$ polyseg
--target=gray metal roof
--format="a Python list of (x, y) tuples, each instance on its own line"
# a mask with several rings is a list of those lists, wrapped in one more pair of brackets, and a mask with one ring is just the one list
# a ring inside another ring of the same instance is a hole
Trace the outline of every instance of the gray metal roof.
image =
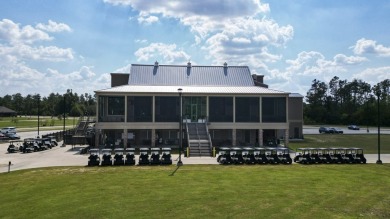
[(187, 67), (187, 65), (146, 65), (132, 64), (131, 71), (130, 69), (129, 85), (175, 86), (222, 86), (226, 87), (233, 86), (255, 86), (249, 68), (246, 66), (195, 66)]
[(290, 92), (289, 97), (296, 98), (303, 98), (304, 96), (298, 93), (291, 93)]
[(257, 86), (235, 86), (237, 87), (229, 86), (230, 87), (222, 86), (214, 86), (216, 87), (208, 86), (150, 86), (128, 85), (121, 86), (110, 88), (102, 90), (96, 91), (96, 93), (103, 94), (125, 93), (140, 94), (147, 94), (152, 93), (157, 95), (160, 94), (178, 94), (178, 89), (182, 87), (182, 94), (225, 94), (229, 95), (233, 94), (254, 95), (283, 95), (290, 94), (287, 92), (279, 91)]

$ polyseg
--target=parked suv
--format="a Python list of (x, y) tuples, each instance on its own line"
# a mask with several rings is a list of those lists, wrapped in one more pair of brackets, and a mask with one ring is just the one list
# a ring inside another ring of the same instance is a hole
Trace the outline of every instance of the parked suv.
[(6, 128), (2, 128), (1, 131), (0, 129), (1, 133), (6, 134), (12, 134), (10, 133), (16, 134), (16, 128), (14, 127), (4, 127)]

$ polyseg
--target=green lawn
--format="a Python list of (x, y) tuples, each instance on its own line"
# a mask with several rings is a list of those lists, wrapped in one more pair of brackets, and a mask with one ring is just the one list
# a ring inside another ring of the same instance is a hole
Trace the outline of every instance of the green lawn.
[[(313, 135), (305, 135), (303, 141), (297, 142), (290, 142), (289, 145), (290, 148), (294, 149), (302, 147), (358, 147), (363, 148), (365, 153), (373, 154), (377, 153), (377, 135), (373, 134), (358, 134), (354, 135), (346, 134), (341, 135), (339, 134), (315, 134)], [(381, 153), (390, 153), (390, 135), (385, 135), (381, 134)]]
[[(38, 117), (36, 116), (23, 116), (21, 117), (0, 117), (0, 128), (7, 127), (16, 127), (17, 129), (26, 128), (37, 128), (38, 121)], [(63, 126), (63, 120), (60, 120), (56, 117), (50, 118), (52, 117), (45, 117), (41, 116), (40, 119), (40, 127), (44, 127), (46, 129), (50, 129), (50, 127), (57, 126)], [(78, 124), (78, 117), (70, 117), (65, 120), (65, 125), (68, 127), (73, 126)]]
[(301, 165), (231, 166), (209, 165), (192, 165), (182, 166), (175, 172), (176, 166), (128, 167), (98, 167), (94, 168), (82, 167), (71, 167), (32, 169), (0, 174), (0, 218), (390, 218), (390, 165), (366, 164), (368, 165)]

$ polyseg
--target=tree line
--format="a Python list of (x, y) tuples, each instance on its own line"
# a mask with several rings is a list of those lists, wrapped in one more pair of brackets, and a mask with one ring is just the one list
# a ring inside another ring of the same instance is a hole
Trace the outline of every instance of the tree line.
[(0, 106), (4, 106), (13, 110), (17, 112), (18, 115), (24, 115), (28, 116), (33, 115), (38, 115), (38, 109), (39, 111), (39, 115), (55, 117), (62, 118), (65, 110), (65, 116), (77, 116), (90, 115), (94, 116), (96, 113), (96, 98), (90, 94), (86, 93), (80, 95), (71, 91), (73, 90), (67, 90), (66, 94), (51, 93), (46, 97), (42, 97), (38, 94), (23, 96), (19, 93), (11, 95), (5, 95), (4, 97), (0, 97)]
[(306, 102), (304, 105), (304, 119), (306, 124), (341, 124), (345, 125), (350, 124), (356, 124), (362, 126), (373, 126), (377, 125), (378, 117), (378, 101), (379, 99), (380, 113), (380, 125), (390, 126), (390, 80), (386, 79), (373, 86), (361, 80), (354, 79), (353, 81), (341, 80), (339, 77), (335, 76), (327, 83), (314, 79), (312, 83), (311, 87), (308, 91), (306, 97)]

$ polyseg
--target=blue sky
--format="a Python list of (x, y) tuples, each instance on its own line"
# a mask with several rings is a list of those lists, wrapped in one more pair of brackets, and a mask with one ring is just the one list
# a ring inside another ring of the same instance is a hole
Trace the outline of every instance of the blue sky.
[(152, 64), (157, 60), (161, 64), (186, 64), (189, 60), (194, 65), (222, 65), (226, 62), (230, 65), (248, 65), (252, 73), (265, 75), (264, 81), (273, 89), (299, 93), (306, 95), (312, 80), (317, 79), (327, 83), (334, 75), (352, 82), (355, 77), (373, 85), (390, 77), (390, 2), (386, 0), (369, 1), (365, 0), (322, 1), (312, 0), (283, 1), (277, 0), (202, 0), (184, 1), (136, 0), (33, 0), (0, 1), (0, 95), (20, 93), (24, 95), (38, 93), (46, 97), (51, 92), (63, 94), (68, 88), (78, 93), (88, 93), (110, 87), (110, 72), (129, 72), (131, 64)]

